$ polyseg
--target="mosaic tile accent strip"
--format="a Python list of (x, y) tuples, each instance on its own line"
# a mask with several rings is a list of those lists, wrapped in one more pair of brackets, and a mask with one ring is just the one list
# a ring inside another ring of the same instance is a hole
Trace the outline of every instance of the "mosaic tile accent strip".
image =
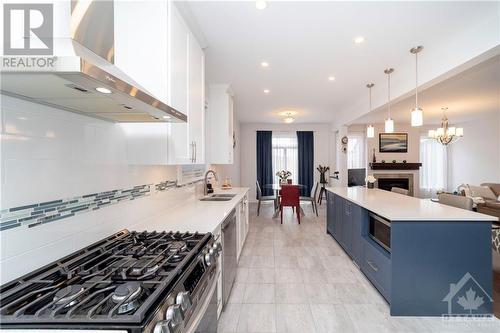
[(166, 180), (168, 181), (161, 182), (155, 185), (156, 192), (157, 191), (164, 191), (170, 188), (174, 188), (177, 187), (177, 181), (170, 181)]
[[(85, 195), (68, 199), (63, 199), (15, 207), (0, 211), (0, 232), (6, 230), (23, 226), (30, 228), (38, 226), (66, 218), (86, 212), (94, 211), (120, 202), (133, 200), (150, 195), (152, 184), (146, 184), (127, 189), (121, 189)], [(162, 183), (155, 185), (156, 187)]]

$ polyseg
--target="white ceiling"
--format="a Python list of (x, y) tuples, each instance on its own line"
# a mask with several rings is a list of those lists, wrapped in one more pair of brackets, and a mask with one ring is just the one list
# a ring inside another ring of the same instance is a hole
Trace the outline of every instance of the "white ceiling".
[[(386, 95), (384, 67), (395, 67), (394, 82), (408, 78), (408, 84), (399, 86), (408, 90), (413, 79), (414, 58), (409, 52), (410, 48), (417, 45), (426, 46), (421, 58), (421, 67), (437, 67), (437, 62), (453, 63), (452, 58), (432, 57), (432, 51), (450, 44), (451, 40), (464, 36), (471, 26), (482, 28), (481, 23), (498, 19), (498, 3), (460, 2), (314, 2), (310, 1), (292, 2), (269, 2), (266, 10), (256, 10), (254, 1), (232, 2), (193, 1), (189, 3), (190, 9), (207, 45), (207, 79), (209, 83), (231, 83), (235, 96), (236, 111), (240, 122), (280, 122), (279, 111), (290, 109), (298, 111), (297, 122), (333, 122), (365, 99), (367, 94), (365, 86), (367, 82), (377, 82), (374, 92), (380, 94), (379, 103), (375, 97), (375, 105), (382, 105), (382, 96)], [(352, 40), (360, 34), (367, 39), (363, 44), (355, 45)], [(271, 66), (267, 70), (260, 67), (260, 61), (268, 61)], [(489, 39), (498, 32), (485, 31)], [(469, 37), (476, 40), (481, 39), (481, 33)], [(333, 83), (327, 80), (331, 74), (337, 78)], [(422, 77), (428, 80), (433, 79), (425, 72)], [(267, 96), (263, 92), (264, 88), (272, 91)], [(475, 45), (469, 45), (476, 52)]]
[[(453, 123), (470, 121), (496, 112), (500, 114), (500, 56), (496, 56), (464, 71), (425, 90), (419, 92), (419, 105), (424, 111), (424, 124), (439, 124), (442, 117), (442, 107), (448, 107), (447, 116)], [(396, 103), (391, 106), (391, 117), (398, 123), (410, 123), (410, 111), (415, 105), (414, 94)], [(383, 123), (387, 115), (387, 107), (383, 106), (355, 120), (351, 124)], [(368, 106), (368, 94), (366, 98)]]

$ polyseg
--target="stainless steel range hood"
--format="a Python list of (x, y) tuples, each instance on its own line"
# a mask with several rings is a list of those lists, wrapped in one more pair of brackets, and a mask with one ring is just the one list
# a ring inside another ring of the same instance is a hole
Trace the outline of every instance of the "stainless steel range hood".
[(89, 6), (86, 0), (84, 10), (78, 7), (79, 0), (71, 3), (71, 38), (53, 38), (54, 56), (43, 57), (31, 56), (2, 56), (0, 93), (7, 95), (113, 122), (187, 122), (187, 116), (171, 107), (147, 91), (113, 64), (114, 54), (113, 1), (93, 1)]

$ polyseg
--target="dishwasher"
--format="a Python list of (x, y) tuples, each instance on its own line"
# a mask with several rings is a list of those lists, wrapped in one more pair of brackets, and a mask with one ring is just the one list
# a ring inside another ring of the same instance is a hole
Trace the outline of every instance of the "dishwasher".
[(236, 242), (237, 238), (236, 217), (236, 213), (234, 208), (222, 224), (222, 239), (223, 251), (222, 262), (223, 266), (222, 275), (223, 288), (222, 292), (223, 306), (227, 303), (236, 276), (237, 268), (237, 246)]

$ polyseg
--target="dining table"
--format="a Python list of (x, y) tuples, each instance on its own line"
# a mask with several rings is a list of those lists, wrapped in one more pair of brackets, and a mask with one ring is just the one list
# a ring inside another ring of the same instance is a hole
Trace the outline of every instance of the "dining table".
[[(302, 184), (292, 184), (284, 183), (286, 184), (277, 183), (274, 183), (270, 184), (264, 184), (263, 188), (268, 189), (272, 189), (276, 198), (279, 198), (279, 192), (281, 189), (282, 185), (295, 185), (299, 187), (300, 188), (305, 188), (306, 186)], [(273, 218), (277, 218), (279, 216), (280, 210), (279, 199), (274, 202), (276, 202), (275, 206), (275, 210), (273, 214)], [(305, 216), (305, 214), (301, 206), (300, 208), (300, 212), (301, 216)]]

